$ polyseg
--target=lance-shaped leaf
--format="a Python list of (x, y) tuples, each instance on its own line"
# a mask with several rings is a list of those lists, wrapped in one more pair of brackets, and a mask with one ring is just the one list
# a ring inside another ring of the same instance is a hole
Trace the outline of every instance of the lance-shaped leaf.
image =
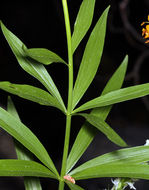
[[(14, 138), (14, 143), (17, 156), (18, 159), (21, 160), (33, 160), (32, 156), (30, 151), (29, 151), (22, 145), (16, 140)], [(36, 177), (37, 178), (33, 177), (24, 177), (24, 180), (25, 190), (34, 190), (34, 189), (38, 190), (42, 190), (41, 183), (40, 185), (40, 180)], [(20, 120), (20, 119), (14, 104), (10, 97), (8, 97), (7, 109), (9, 113), (19, 120)]]
[[(14, 143), (17, 156), (18, 159), (21, 160), (32, 160), (33, 158), (33, 157), (32, 153), (21, 144), (15, 139), (14, 138)], [(8, 113), (9, 113), (13, 116), (20, 121), (21, 121), (16, 109), (14, 104), (11, 98), (9, 96), (8, 98), (7, 105), (7, 109)]]
[(85, 118), (91, 125), (95, 127), (99, 130), (104, 134), (105, 134), (108, 139), (114, 143), (122, 147), (128, 146), (127, 145), (121, 137), (107, 124), (104, 120), (99, 117), (95, 116), (96, 115), (83, 113), (81, 114), (76, 114), (79, 115)]
[(42, 105), (51, 106), (58, 107), (56, 108), (61, 109), (61, 107), (58, 103), (56, 99), (47, 92), (39, 88), (29, 85), (12, 84), (12, 83), (5, 81), (4, 82), (0, 82), (0, 89), (1, 89), (8, 92), (18, 96), (25, 99), (30, 100), (34, 102), (38, 103)]
[(29, 150), (43, 163), (49, 168), (58, 176), (57, 170), (56, 169), (52, 161), (43, 145), (41, 143), (36, 136), (32, 133), (30, 129), (28, 128), (21, 122), (5, 110), (2, 108), (0, 108), (0, 126), (22, 144)]
[(127, 148), (119, 150), (104, 154), (88, 161), (83, 164), (75, 169), (69, 174), (72, 175), (79, 172), (93, 167), (110, 164), (138, 164), (149, 161), (149, 146), (137, 146), (139, 147)]
[(149, 179), (149, 165), (139, 164), (106, 164), (108, 165), (103, 165), (90, 168), (87, 169), (77, 173), (73, 174), (73, 177), (77, 180), (93, 178), (110, 177), (121, 177), (137, 179)]
[(94, 78), (98, 68), (102, 54), (104, 43), (105, 36), (106, 30), (106, 24), (109, 7), (104, 11), (104, 12), (98, 21), (96, 25), (91, 34), (86, 46), (84, 53), (79, 70), (75, 84), (73, 94), (73, 103), (72, 108), (74, 108), (84, 94)]
[(92, 127), (88, 122), (85, 122), (85, 123), (80, 130), (78, 134), (71, 150), (68, 157), (67, 162), (67, 173), (71, 170), (83, 154), (90, 144), (94, 138), (97, 133), (98, 129), (97, 131), (96, 128)]
[(74, 113), (82, 111), (93, 108), (98, 107), (103, 107), (108, 105), (112, 105), (113, 104), (122, 102), (134, 99), (145, 96), (149, 94), (149, 83), (145, 83), (147, 84), (143, 84), (129, 87), (113, 91), (106, 94), (98, 97), (84, 104), (75, 110), (74, 109)]
[(59, 56), (55, 53), (47, 49), (43, 48), (32, 48), (30, 49), (24, 48), (24, 50), (27, 56), (43, 64), (48, 65), (55, 62), (56, 63), (58, 62), (63, 63), (67, 65), (67, 63)]
[(36, 177), (24, 177), (25, 190), (35, 190), (33, 189), (38, 190), (42, 190), (42, 187), (41, 187), (39, 179)]
[(60, 105), (64, 111), (65, 112), (66, 110), (62, 99), (56, 86), (53, 81), (51, 77), (44, 66), (38, 62), (32, 59), (32, 60), (26, 57), (26, 55), (24, 49), (28, 49), (26, 47), (20, 39), (16, 37), (13, 33), (6, 28), (2, 22), (0, 22), (2, 31), (6, 39), (14, 54), (15, 55), (18, 62), (22, 68), (23, 69), (28, 73), (33, 76), (41, 82), (47, 89), (57, 100)]
[(74, 26), (74, 29), (72, 37), (72, 50), (74, 53), (76, 49), (83, 38), (87, 32), (91, 25), (93, 17), (95, 4), (95, 0), (83, 0), (78, 13)]
[(49, 169), (42, 165), (34, 161), (20, 160), (16, 160), (6, 159), (4, 160), (0, 160), (0, 176), (30, 176), (43, 177), (47, 177), (56, 179), (56, 177)]
[(18, 113), (12, 100), (10, 96), (8, 96), (7, 105), (7, 111), (13, 116), (20, 121), (21, 121)]
[[(88, 122), (85, 122), (85, 123), (80, 130), (74, 143), (68, 158), (67, 163), (67, 173), (72, 168), (82, 155), (85, 151), (89, 145), (92, 141), (98, 131), (97, 129), (92, 127)], [(103, 95), (111, 91), (121, 88), (127, 68), (128, 56), (126, 56), (122, 63), (116, 71), (108, 82), (102, 93), (102, 95)], [(95, 108), (91, 111), (91, 114), (93, 114), (105, 120), (110, 111), (112, 106), (105, 106), (107, 107)]]
[(68, 187), (72, 190), (85, 190), (83, 188), (75, 184), (68, 182), (67, 183)]

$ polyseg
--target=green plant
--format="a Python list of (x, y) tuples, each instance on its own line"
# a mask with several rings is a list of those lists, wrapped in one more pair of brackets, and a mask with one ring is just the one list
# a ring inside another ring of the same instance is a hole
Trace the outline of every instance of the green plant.
[[(67, 4), (67, 0), (62, 0), (65, 21), (68, 51), (68, 63), (54, 53), (46, 49), (35, 48), (29, 49), (11, 32), (5, 26), (1, 21), (0, 23), (2, 31), (18, 62), (23, 69), (42, 83), (48, 91), (29, 85), (19, 84), (15, 84), (5, 81), (0, 83), (0, 89), (16, 95), (28, 100), (47, 106), (52, 106), (62, 111), (66, 118), (66, 127), (63, 156), (62, 161), (61, 174), (59, 174), (52, 160), (44, 147), (34, 134), (21, 122), (11, 98), (8, 99), (7, 111), (0, 107), (0, 125), (5, 130), (15, 139), (15, 144), (18, 160), (0, 160), (0, 176), (25, 176), (24, 181), (26, 190), (30, 190), (35, 189), (42, 190), (38, 177), (43, 177), (52, 178), (59, 181), (59, 190), (63, 190), (66, 183), (71, 190), (81, 190), (82, 188), (75, 184), (75, 180), (105, 177), (121, 177), (119, 185), (112, 189), (123, 189), (127, 182), (132, 182), (132, 178), (139, 179), (149, 179), (149, 167), (146, 162), (149, 161), (149, 146), (141, 146), (130, 148), (125, 148), (99, 156), (85, 163), (74, 169), (73, 168), (76, 163), (85, 151), (94, 138), (96, 133), (100, 131), (111, 141), (121, 147), (127, 147), (126, 143), (105, 121), (111, 109), (113, 104), (141, 97), (149, 94), (149, 83), (121, 89), (127, 68), (128, 56), (126, 56), (122, 63), (108, 82), (100, 96), (76, 108), (78, 103), (85, 93), (94, 78), (99, 65), (103, 49), (106, 30), (106, 24), (109, 6), (103, 13), (92, 31), (86, 46), (75, 83), (73, 84), (73, 54), (84, 37), (91, 25), (94, 11), (95, 0), (83, 0), (75, 22), (73, 34), (71, 34)], [(54, 62), (62, 62), (68, 69), (69, 74), (68, 99), (68, 103), (66, 108), (59, 92), (51, 77), (44, 66)], [(86, 121), (80, 130), (77, 136), (73, 146), (68, 155), (70, 138), (71, 122), (72, 116), (79, 116), (84, 117)], [(35, 155), (41, 163), (36, 162), (32, 160), (32, 155)], [(81, 112), (92, 108), (90, 113)]]

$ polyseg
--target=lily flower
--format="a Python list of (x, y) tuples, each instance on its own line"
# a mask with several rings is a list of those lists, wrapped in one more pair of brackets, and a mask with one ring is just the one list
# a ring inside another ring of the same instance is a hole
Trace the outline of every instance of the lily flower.
[(144, 22), (141, 23), (141, 26), (145, 26), (144, 25), (146, 26), (142, 28), (142, 36), (145, 38), (143, 39), (148, 39), (144, 42), (147, 43), (149, 43), (149, 38), (148, 40), (149, 36), (149, 14), (148, 16), (148, 21)]

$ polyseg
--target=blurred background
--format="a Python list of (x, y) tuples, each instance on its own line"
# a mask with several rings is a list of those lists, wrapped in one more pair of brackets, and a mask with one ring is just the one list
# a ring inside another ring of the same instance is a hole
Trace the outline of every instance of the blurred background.
[[(86, 43), (91, 31), (104, 9), (110, 4), (111, 6), (108, 18), (107, 30), (103, 54), (100, 66), (94, 81), (81, 101), (81, 103), (98, 96), (111, 76), (124, 58), (127, 53), (129, 56), (129, 63), (127, 73), (123, 87), (149, 82), (149, 45), (144, 43), (144, 40), (141, 35), (142, 28), (140, 25), (143, 21), (147, 21), (147, 17), (149, 13), (149, 0), (143, 0), (139, 1), (137, 0), (96, 0), (96, 4), (93, 23), (87, 34), (75, 53), (74, 58), (74, 72), (76, 76)], [(65, 33), (64, 21), (61, 1), (55, 0), (29, 1), (12, 1), (4, 0), (1, 4), (0, 18), (6, 26), (10, 30), (26, 44), (28, 48), (46, 48), (58, 54), (67, 61), (67, 45)], [(54, 108), (45, 107), (22, 99), (13, 95), (12, 97), (21, 118), (22, 122), (30, 128), (40, 140), (46, 148), (59, 169), (61, 165), (61, 161), (63, 146), (63, 141), (65, 129), (65, 117), (59, 111)], [(143, 145), (149, 137), (149, 101), (148, 97), (138, 99), (118, 104), (114, 106), (107, 120), (111, 127), (117, 131), (124, 140), (131, 146)], [(34, 85), (38, 87), (44, 88), (39, 82), (21, 69), (10, 49), (0, 30), (0, 81), (9, 81), (13, 83)], [(95, 139), (78, 163), (78, 165), (94, 157), (119, 148), (107, 140), (106, 137), (99, 132)], [(68, 75), (66, 67), (61, 63), (53, 64), (46, 67), (56, 84), (66, 104), (67, 102), (67, 83)], [(4, 131), (0, 128), (0, 159), (12, 158), (16, 158), (12, 138)], [(111, 179), (94, 179), (96, 180), (82, 181), (77, 182), (87, 190), (102, 190), (111, 186)], [(22, 178), (13, 178), (0, 177), (0, 190), (24, 190)], [(72, 30), (78, 10), (82, 0), (73, 0), (68, 1)], [(79, 130), (84, 121), (82, 118), (75, 117), (73, 121), (70, 146), (72, 145)], [(57, 190), (57, 184), (54, 180), (44, 179), (40, 179), (44, 190)], [(149, 190), (149, 181), (139, 180), (135, 186), (138, 190)], [(0, 90), (0, 105), (5, 108), (7, 103), (7, 98), (8, 94)]]

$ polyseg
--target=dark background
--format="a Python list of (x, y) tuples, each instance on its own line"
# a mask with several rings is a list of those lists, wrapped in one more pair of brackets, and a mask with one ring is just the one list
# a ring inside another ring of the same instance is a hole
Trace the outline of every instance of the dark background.
[[(92, 98), (97, 97), (104, 87), (106, 83), (112, 74), (120, 64), (127, 53), (129, 56), (129, 64), (124, 87), (142, 83), (149, 82), (149, 77), (148, 73), (149, 65), (149, 48), (148, 44), (144, 44), (144, 41), (141, 36), (141, 22), (145, 21), (149, 12), (149, 0), (110, 0), (96, 0), (96, 4), (94, 18), (91, 28), (80, 45), (75, 54), (74, 61), (74, 72), (76, 76), (86, 42), (89, 36), (91, 30), (97, 21), (104, 9), (110, 4), (111, 6), (108, 18), (107, 31), (103, 55), (100, 66), (94, 81), (83, 98), (82, 103)], [(60, 0), (38, 1), (10, 1), (6, 0), (1, 2), (0, 18), (7, 27), (26, 44), (28, 48), (46, 48), (57, 53), (67, 61), (67, 48), (62, 7)], [(44, 107), (22, 99), (18, 97), (12, 96), (17, 109), (24, 124), (28, 126), (37, 136), (41, 141), (48, 151), (58, 168), (60, 168), (62, 154), (64, 133), (65, 129), (65, 118), (62, 113), (53, 108)], [(149, 138), (149, 101), (147, 97), (115, 105), (109, 116), (107, 121), (127, 142), (131, 146), (135, 146), (144, 144), (146, 139)], [(15, 83), (19, 83), (29, 84), (42, 87), (40, 83), (22, 70), (17, 62), (1, 32), (0, 33), (0, 81), (9, 81)], [(101, 154), (117, 149), (119, 148), (110, 142), (100, 133), (99, 133), (88, 150), (78, 163), (82, 163), (87, 160)], [(47, 66), (47, 69), (54, 80), (66, 104), (67, 96), (67, 71), (65, 66), (59, 63)], [(0, 158), (15, 158), (15, 154), (12, 141), (12, 138), (2, 130), (0, 132)], [(0, 190), (24, 190), (22, 178), (0, 178)], [(83, 187), (89, 190), (104, 189), (111, 185), (110, 179), (98, 179), (94, 180), (84, 181), (77, 182)], [(83, 0), (72, 0), (68, 2), (72, 28), (80, 5)], [(80, 118), (73, 118), (71, 146), (84, 120)], [(44, 190), (53, 189), (57, 189), (57, 185), (54, 180), (45, 179), (41, 179)], [(145, 190), (149, 189), (149, 182), (141, 180), (135, 184), (138, 190)], [(0, 103), (2, 107), (6, 106), (8, 94), (0, 90)]]

